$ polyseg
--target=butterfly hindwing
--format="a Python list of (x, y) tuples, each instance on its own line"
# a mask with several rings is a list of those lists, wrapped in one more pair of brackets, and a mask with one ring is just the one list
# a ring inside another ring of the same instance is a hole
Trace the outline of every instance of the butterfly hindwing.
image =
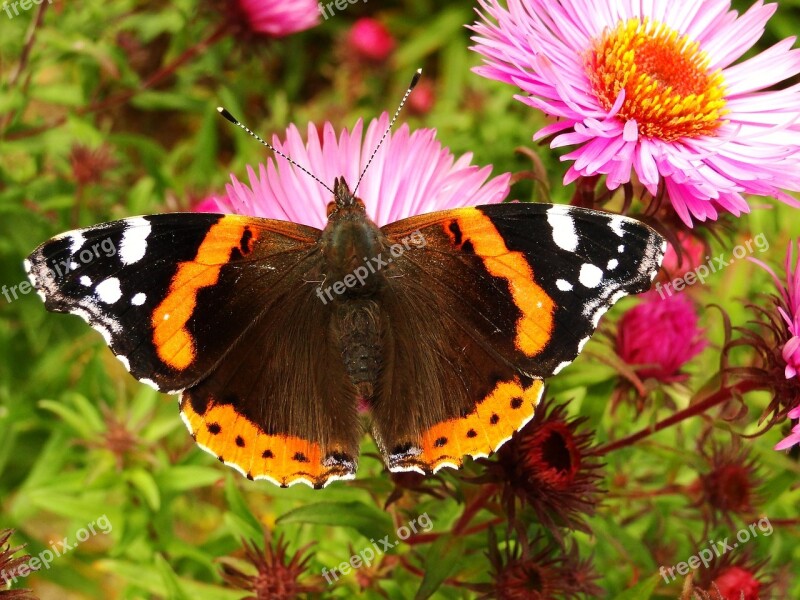
[[(175, 393), (185, 390), (181, 402), (182, 414), (199, 445), (249, 476), (267, 478), (286, 486), (298, 480), (321, 487), (330, 479), (353, 476), (359, 431), (353, 391), (346, 389), (343, 369), (337, 367), (328, 335), (330, 312), (310, 303), (314, 287), (305, 277), (319, 268), (318, 230), (286, 222), (233, 215), (189, 213), (135, 217), (62, 234), (38, 247), (26, 261), (27, 274), (51, 311), (78, 314), (103, 335), (112, 350), (134, 376), (160, 390)], [(330, 415), (329, 409), (346, 398), (350, 405)]]
[[(647, 291), (664, 253), (664, 240), (650, 228), (634, 219), (578, 208), (540, 204), (503, 204), (445, 211), (402, 220), (381, 228), (394, 243), (413, 235), (424, 241), (396, 258), (383, 300), (390, 343), (383, 353), (391, 359), (373, 409), (376, 433), (391, 469), (431, 471), (445, 465), (460, 464), (460, 450), (472, 455), (487, 455), (530, 419), (541, 392), (541, 379), (558, 372), (578, 355), (605, 311), (622, 296)], [(482, 424), (488, 433), (484, 437), (472, 423)], [(418, 373), (416, 379), (401, 377), (403, 373)], [(409, 417), (401, 421), (399, 405)]]
[(338, 347), (331, 330), (331, 306), (321, 305), (310, 285), (303, 285), (301, 279), (292, 276), (292, 285), (284, 285), (261, 297), (264, 307), (255, 324), (242, 334), (236, 343), (205, 379), (184, 392), (181, 402), (182, 413), (197, 442), (204, 448), (251, 479), (266, 479), (285, 487), (299, 481), (315, 487), (322, 487), (335, 480), (353, 478), (356, 468), (359, 442), (362, 432), (357, 411), (356, 389), (347, 377)]

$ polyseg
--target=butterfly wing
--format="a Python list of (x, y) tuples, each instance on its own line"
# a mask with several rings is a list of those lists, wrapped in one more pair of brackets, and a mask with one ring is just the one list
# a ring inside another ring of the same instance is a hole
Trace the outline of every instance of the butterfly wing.
[(427, 472), (461, 464), (463, 455), (484, 456), (496, 449), (531, 418), (543, 389), (541, 380), (560, 371), (576, 357), (596, 327), (602, 314), (622, 296), (647, 291), (665, 252), (665, 240), (646, 225), (627, 217), (572, 207), (541, 204), (504, 204), (452, 210), (413, 217), (381, 228), (394, 244), (411, 236), (420, 241), (394, 260), (382, 301), (387, 325), (383, 378), (373, 408), (375, 433), (391, 469)]
[[(100, 331), (116, 356), (137, 379), (169, 394), (182, 392), (181, 413), (200, 446), (250, 477), (268, 478), (284, 486), (299, 481), (319, 486), (334, 478), (352, 477), (359, 430), (354, 390), (348, 388), (343, 367), (335, 359), (328, 335), (330, 312), (314, 298), (315, 286), (306, 279), (320, 267), (319, 230), (286, 222), (233, 215), (188, 213), (135, 217), (63, 234), (39, 246), (25, 262), (29, 277), (51, 311), (76, 314)], [(330, 432), (342, 432), (335, 440)]]

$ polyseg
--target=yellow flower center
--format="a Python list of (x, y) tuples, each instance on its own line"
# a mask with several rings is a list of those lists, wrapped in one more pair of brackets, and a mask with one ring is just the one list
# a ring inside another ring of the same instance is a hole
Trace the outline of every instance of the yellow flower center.
[(724, 80), (720, 70), (709, 72), (709, 58), (696, 42), (663, 24), (633, 18), (604, 33), (586, 55), (586, 67), (593, 91), (607, 111), (613, 106), (621, 91), (625, 89), (625, 98), (619, 113), (620, 119), (637, 121), (640, 135), (670, 141), (686, 137), (696, 137), (713, 134), (723, 123), (722, 118), (725, 114)]

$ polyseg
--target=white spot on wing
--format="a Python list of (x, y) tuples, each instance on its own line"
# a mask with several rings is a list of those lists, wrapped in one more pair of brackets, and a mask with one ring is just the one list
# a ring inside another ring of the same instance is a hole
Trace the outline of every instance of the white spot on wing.
[(130, 265), (140, 260), (144, 257), (147, 247), (146, 239), (151, 233), (151, 224), (145, 219), (141, 217), (135, 217), (127, 220), (125, 229), (120, 243), (119, 252), (119, 257), (124, 265)]
[[(187, 428), (190, 432), (193, 432), (193, 430), (190, 423), (188, 418), (184, 412), (180, 410), (180, 416)], [(198, 447), (199, 446), (204, 450), (208, 452), (210, 452), (208, 448), (198, 443)], [(213, 455), (216, 456), (216, 454)]]
[(68, 233), (68, 237), (70, 238), (70, 254), (73, 255), (77, 254), (84, 244), (85, 244), (86, 240), (82, 233), (79, 231)]
[(603, 276), (603, 271), (594, 265), (585, 262), (581, 267), (579, 276), (579, 280), (581, 284), (588, 288), (594, 288), (598, 286), (602, 280)]
[(571, 216), (564, 211), (563, 207), (558, 206), (554, 206), (547, 211), (547, 218), (548, 222), (552, 228), (553, 241), (561, 248), (567, 251), (573, 252), (577, 249), (579, 240), (575, 228), (574, 222)]
[(608, 302), (609, 302), (609, 306), (613, 305), (614, 304), (619, 300), (627, 295), (628, 294), (624, 291), (618, 291), (611, 296)]
[(145, 294), (140, 292), (134, 295), (131, 300), (131, 304), (136, 305), (134, 306), (139, 306), (143, 305), (146, 299), (146, 295)]
[(351, 480), (355, 479), (355, 473), (351, 473), (344, 475), (332, 475), (323, 483), (323, 487), (327, 487), (331, 483), (335, 481), (344, 480)]
[(28, 259), (24, 259), (23, 264), (26, 274), (30, 274), (31, 268), (32, 265)]
[(620, 237), (624, 237), (624, 230), (622, 229), (623, 219), (616, 217), (611, 217), (609, 224), (610, 229), (617, 235)]
[(555, 368), (552, 373), (554, 375), (558, 373), (571, 364), (571, 361), (560, 362)]
[(570, 291), (574, 288), (573, 287), (571, 283), (563, 279), (557, 279), (556, 284), (557, 288), (561, 291)]
[(608, 270), (612, 270), (616, 268), (617, 267), (619, 263), (617, 259), (611, 259), (607, 264), (607, 268)]
[(458, 469), (459, 465), (455, 463), (446, 461), (445, 461), (435, 466), (432, 472), (435, 474), (436, 473), (440, 470), (445, 467), (448, 467), (454, 469)]
[(151, 380), (146, 378), (141, 378), (143, 379), (139, 379), (140, 382), (151, 387), (159, 392), (159, 388), (155, 382)]
[(419, 467), (415, 466), (395, 466), (389, 468), (390, 472), (414, 472), (418, 473), (422, 475), (426, 475), (425, 471)]
[(510, 440), (512, 436), (509, 436), (499, 441), (496, 446), (492, 449), (492, 452), (495, 452), (501, 448), (504, 444)]
[(123, 355), (117, 355), (117, 359), (121, 362), (126, 370), (126, 371), (130, 372), (130, 365), (129, 361), (127, 357)]
[(79, 280), (82, 285), (86, 287), (91, 287), (92, 283), (91, 279), (87, 276), (83, 275), (85, 276), (81, 276), (80, 280)]
[(600, 318), (607, 312), (609, 306), (602, 306), (597, 309), (592, 318), (592, 324), (595, 328), (598, 326)]
[[(246, 477), (247, 473), (242, 467), (235, 463), (226, 461), (223, 460), (223, 464), (230, 467), (234, 469)], [(290, 486), (294, 483), (302, 481), (305, 481), (301, 478), (289, 484)]]
[(578, 353), (580, 353), (588, 342), (591, 336), (587, 336), (581, 340), (580, 341), (578, 345)]
[(119, 279), (113, 277), (103, 281), (95, 287), (95, 292), (101, 301), (107, 304), (112, 304), (118, 301), (122, 295)]
[(103, 337), (107, 345), (111, 345), (112, 338), (111, 333), (106, 327), (99, 323), (91, 324), (92, 328), (99, 332)]
[(617, 249), (618, 253), (623, 253), (625, 249), (625, 246), (623, 245), (619, 245)]

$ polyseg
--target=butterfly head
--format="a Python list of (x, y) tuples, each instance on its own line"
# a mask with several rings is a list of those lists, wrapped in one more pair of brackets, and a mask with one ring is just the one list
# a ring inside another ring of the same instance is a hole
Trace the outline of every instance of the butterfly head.
[(334, 200), (327, 205), (327, 215), (329, 220), (335, 220), (354, 215), (363, 216), (366, 211), (364, 202), (352, 193), (343, 177), (337, 177), (334, 182), (333, 190), (334, 192)]

